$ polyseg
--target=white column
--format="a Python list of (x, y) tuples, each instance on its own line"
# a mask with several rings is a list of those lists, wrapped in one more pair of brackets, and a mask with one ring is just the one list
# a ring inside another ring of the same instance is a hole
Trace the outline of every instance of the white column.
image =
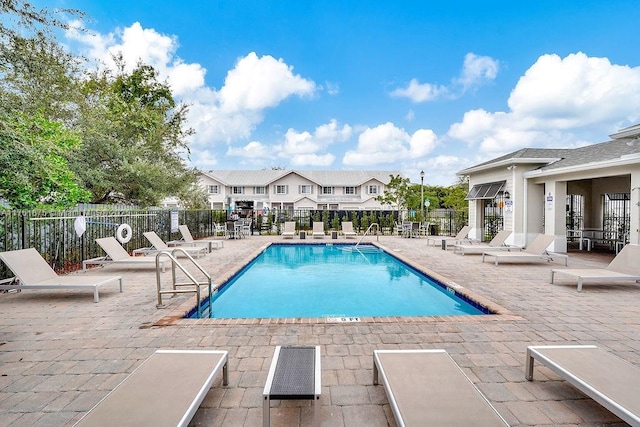
[(634, 244), (640, 244), (640, 167), (635, 167), (631, 174), (630, 209), (630, 224), (629, 243)]
[(545, 183), (545, 230), (545, 234), (557, 236), (550, 248), (553, 252), (563, 253), (567, 253), (566, 228), (566, 181), (550, 181)]

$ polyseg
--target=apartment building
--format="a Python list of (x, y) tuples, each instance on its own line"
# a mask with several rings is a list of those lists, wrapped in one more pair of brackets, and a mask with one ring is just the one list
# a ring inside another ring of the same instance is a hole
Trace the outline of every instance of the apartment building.
[(293, 170), (265, 170), (221, 170), (202, 172), (199, 183), (207, 190), (211, 209), (240, 210), (267, 210), (271, 209), (286, 210), (315, 210), (319, 209), (340, 210), (369, 210), (390, 209), (392, 206), (383, 205), (375, 199), (385, 191), (392, 176), (401, 175), (399, 171), (383, 171)]

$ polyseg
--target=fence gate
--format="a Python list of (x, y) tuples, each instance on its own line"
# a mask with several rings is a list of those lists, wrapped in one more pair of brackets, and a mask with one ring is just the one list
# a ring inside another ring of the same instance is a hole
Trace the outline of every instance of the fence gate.
[(482, 241), (491, 241), (500, 230), (504, 229), (504, 200), (503, 193), (499, 193), (494, 199), (483, 199), (483, 216), (482, 220), (483, 228)]

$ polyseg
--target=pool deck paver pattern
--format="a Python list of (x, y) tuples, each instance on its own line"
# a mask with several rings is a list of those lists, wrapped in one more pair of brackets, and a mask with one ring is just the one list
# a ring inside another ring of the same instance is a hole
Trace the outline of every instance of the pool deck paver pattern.
[[(323, 426), (396, 426), (383, 387), (372, 385), (373, 349), (445, 348), (500, 413), (512, 426), (572, 426), (627, 425), (608, 411), (580, 393), (543, 366), (537, 366), (533, 383), (524, 380), (525, 346), (536, 344), (596, 344), (640, 367), (640, 286), (631, 284), (587, 285), (580, 294), (569, 280), (549, 285), (550, 268), (565, 268), (561, 263), (482, 263), (479, 255), (458, 255), (426, 244), (426, 239), (409, 239), (393, 236), (379, 236), (380, 245), (447, 278), (512, 313), (503, 316), (375, 319), (357, 323), (326, 323), (323, 319), (276, 321), (265, 320), (247, 321), (176, 320), (173, 316), (195, 300), (186, 294), (165, 299), (166, 308), (156, 309), (156, 278), (154, 269), (140, 266), (108, 266), (74, 274), (123, 274), (124, 292), (106, 288), (100, 292), (100, 303), (93, 303), (91, 292), (57, 291), (28, 291), (0, 294), (0, 426), (70, 426), (158, 348), (229, 350), (230, 384), (226, 388), (217, 380), (190, 424), (196, 426), (259, 426), (262, 421), (262, 392), (275, 345), (321, 345), (322, 361), (321, 421)], [(283, 240), (276, 236), (252, 236), (245, 239), (225, 241), (225, 247), (197, 260), (217, 280), (227, 277), (268, 242)], [(302, 426), (311, 424), (312, 408), (308, 401), (272, 402), (271, 419), (273, 426)], [(569, 267), (602, 267), (612, 259), (613, 255), (570, 251)], [(170, 269), (161, 276), (169, 283)], [(330, 239), (313, 243), (331, 243)]]

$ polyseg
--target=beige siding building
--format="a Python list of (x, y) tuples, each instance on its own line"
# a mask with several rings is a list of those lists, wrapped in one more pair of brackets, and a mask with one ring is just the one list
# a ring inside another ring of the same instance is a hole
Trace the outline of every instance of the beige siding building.
[(469, 223), (472, 227), (471, 237), (486, 240), (502, 228), (513, 232), (508, 243), (527, 245), (539, 232), (557, 236), (550, 249), (556, 252), (566, 252), (569, 241), (583, 240), (583, 247), (592, 248), (598, 245), (615, 251), (627, 243), (640, 244), (640, 124), (620, 130), (611, 136), (610, 141), (572, 149), (546, 149), (526, 148), (463, 170), (457, 174), (469, 177)]
[(399, 171), (330, 171), (270, 170), (221, 170), (202, 172), (199, 183), (207, 190), (211, 209), (240, 210), (262, 210), (266, 209), (291, 210), (371, 210), (392, 209), (394, 206), (384, 205), (374, 199), (383, 194), (392, 176), (401, 175)]

